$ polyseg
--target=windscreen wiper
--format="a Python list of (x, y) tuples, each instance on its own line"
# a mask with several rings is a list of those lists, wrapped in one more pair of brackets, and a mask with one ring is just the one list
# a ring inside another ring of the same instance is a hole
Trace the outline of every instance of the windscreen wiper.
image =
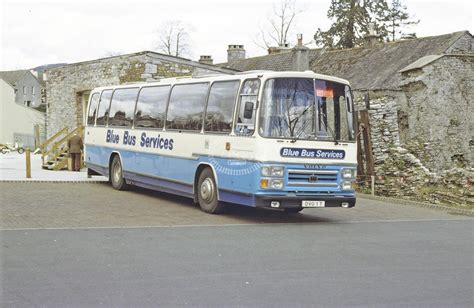
[(321, 113), (323, 116), (325, 120), (325, 126), (326, 128), (329, 132), (336, 146), (337, 145), (340, 143), (338, 141), (335, 133), (330, 126), (329, 124), (328, 126), (328, 119), (326, 114), (325, 113)]
[[(302, 125), (301, 129), (297, 132), (296, 136), (293, 136), (293, 139), (290, 141), (293, 143), (297, 141), (295, 140), (298, 140), (302, 133), (305, 132), (306, 128), (308, 127), (308, 123), (312, 124), (312, 121), (307, 121), (306, 123)], [(296, 120), (297, 121), (293, 124), (296, 125), (296, 122), (297, 124), (299, 120), (309, 109), (310, 108), (314, 106), (310, 105), (299, 115), (299, 116), (292, 121), (292, 122)]]

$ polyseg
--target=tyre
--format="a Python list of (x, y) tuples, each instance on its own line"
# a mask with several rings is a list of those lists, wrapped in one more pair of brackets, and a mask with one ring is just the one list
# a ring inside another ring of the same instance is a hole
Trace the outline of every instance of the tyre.
[(2, 148), (1, 151), (2, 154), (5, 154), (9, 151), (5, 148)]
[(119, 156), (115, 155), (112, 161), (110, 168), (110, 173), (109, 177), (112, 187), (117, 190), (126, 190), (130, 187), (126, 184), (126, 182), (123, 176), (123, 170), (121, 161)]
[(286, 213), (298, 213), (302, 211), (304, 209), (302, 208), (286, 208), (282, 210)]
[(215, 181), (214, 176), (210, 168), (206, 168), (199, 174), (198, 184), (196, 188), (197, 198), (200, 207), (204, 212), (212, 214), (217, 214), (223, 211), (224, 207), (218, 200), (217, 193), (217, 186)]
[(22, 148), (18, 148), (17, 150), (19, 154), (23, 154), (24, 153), (24, 149)]

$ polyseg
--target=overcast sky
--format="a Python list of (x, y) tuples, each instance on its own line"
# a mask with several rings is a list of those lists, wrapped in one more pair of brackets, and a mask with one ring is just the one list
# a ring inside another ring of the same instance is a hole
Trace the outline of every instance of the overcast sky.
[[(272, 5), (279, 1), (261, 0), (197, 0), (193, 1), (175, 0), (136, 0), (132, 1), (118, 0), (0, 0), (1, 21), (1, 36), (0, 70), (24, 69), (50, 63), (71, 63), (103, 57), (111, 54), (136, 52), (146, 50), (156, 50), (157, 36), (160, 25), (169, 20), (180, 20), (188, 24), (191, 41), (191, 53), (188, 57), (196, 61), (202, 55), (212, 55), (215, 63), (226, 61), (227, 44), (244, 44), (248, 57), (262, 55), (266, 52), (255, 44), (257, 35), (272, 11)], [(409, 12), (422, 21), (413, 29), (419, 37), (436, 35), (465, 30), (474, 33), (473, 16), (474, 0), (404, 0)], [(309, 41), (313, 36), (317, 28), (327, 29), (331, 22), (325, 17), (331, 0), (297, 0), (297, 6), (304, 10), (295, 24), (295, 33), (303, 33), (304, 41)], [(290, 43), (294, 44), (297, 39), (292, 37)]]

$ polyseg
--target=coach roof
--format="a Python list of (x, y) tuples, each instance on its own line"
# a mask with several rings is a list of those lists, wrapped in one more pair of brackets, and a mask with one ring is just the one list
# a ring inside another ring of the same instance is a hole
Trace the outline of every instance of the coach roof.
[(279, 72), (277, 71), (251, 71), (249, 72), (244, 72), (233, 75), (223, 75), (213, 76), (168, 78), (159, 81), (132, 83), (106, 86), (95, 88), (92, 92), (96, 92), (109, 89), (130, 88), (164, 85), (185, 84), (193, 83), (212, 82), (230, 80), (243, 80), (253, 78), (263, 78), (267, 79), (274, 78), (313, 78), (331, 81), (349, 85), (348, 81), (341, 78), (315, 73), (311, 71), (300, 72), (292, 71)]

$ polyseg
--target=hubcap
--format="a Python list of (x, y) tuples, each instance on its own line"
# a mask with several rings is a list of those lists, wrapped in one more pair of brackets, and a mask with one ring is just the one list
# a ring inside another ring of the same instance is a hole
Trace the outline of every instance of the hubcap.
[(212, 201), (214, 193), (214, 189), (215, 190), (213, 181), (209, 178), (206, 178), (202, 183), (200, 189), (200, 194), (202, 198), (203, 199), (208, 203)]
[(120, 165), (121, 164), (117, 163), (113, 165), (115, 166), (114, 167), (113, 174), (115, 183), (118, 183), (120, 181), (121, 175), (121, 170)]

